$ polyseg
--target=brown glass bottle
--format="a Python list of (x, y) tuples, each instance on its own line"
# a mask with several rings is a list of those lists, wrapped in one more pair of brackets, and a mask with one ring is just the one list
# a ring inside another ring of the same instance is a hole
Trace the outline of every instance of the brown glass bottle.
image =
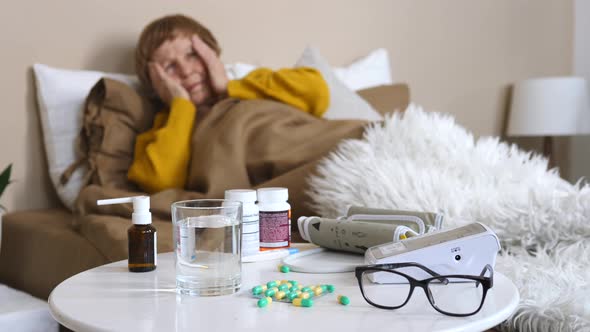
[(135, 224), (128, 229), (128, 268), (130, 272), (146, 272), (156, 269), (157, 261), (157, 238), (156, 229), (150, 224)]

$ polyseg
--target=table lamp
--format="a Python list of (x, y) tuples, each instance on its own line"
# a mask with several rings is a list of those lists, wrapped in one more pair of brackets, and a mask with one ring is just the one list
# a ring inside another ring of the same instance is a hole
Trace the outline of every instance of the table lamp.
[(544, 137), (543, 143), (544, 147), (543, 152), (549, 160), (549, 166), (553, 166), (552, 153), (553, 145), (552, 136), (568, 136), (590, 134), (590, 110), (588, 96), (588, 87), (585, 79), (580, 77), (549, 77), (524, 80), (515, 84), (513, 90), (506, 136), (540, 136)]

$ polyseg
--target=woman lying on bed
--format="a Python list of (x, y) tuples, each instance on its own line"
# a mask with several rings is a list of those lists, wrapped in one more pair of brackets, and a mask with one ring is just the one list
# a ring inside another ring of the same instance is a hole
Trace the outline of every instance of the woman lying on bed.
[(203, 120), (218, 102), (228, 97), (243, 99), (270, 99), (290, 105), (306, 113), (320, 118), (329, 105), (329, 91), (326, 83), (317, 69), (303, 67), (274, 71), (264, 68), (253, 71), (243, 79), (229, 81), (224, 66), (219, 57), (220, 48), (216, 40), (209, 30), (191, 18), (179, 14), (158, 19), (148, 25), (141, 34), (136, 51), (136, 71), (142, 83), (155, 93), (163, 105), (164, 110), (157, 114), (152, 128), (137, 137), (133, 164), (128, 173), (128, 178), (149, 194), (172, 188), (184, 188), (187, 179), (191, 157), (191, 139), (195, 123)]
[(321, 117), (329, 106), (330, 90), (318, 70), (305, 67), (275, 71), (259, 68), (240, 80), (228, 80), (219, 57), (219, 46), (209, 31), (194, 20), (180, 15), (162, 17), (149, 24), (142, 33), (136, 51), (136, 71), (141, 81), (161, 103), (154, 116), (151, 105), (131, 87), (105, 79), (95, 85), (88, 98), (81, 141), (88, 144), (83, 150), (88, 155), (89, 183), (79, 192), (77, 208), (81, 215), (110, 214), (127, 217), (129, 213), (127, 206), (96, 207), (96, 200), (100, 199), (150, 194), (152, 214), (169, 221), (170, 203), (181, 200), (224, 197), (225, 190), (241, 188), (288, 187), (293, 218), (314, 213), (308, 208), (307, 177), (315, 170), (318, 163), (345, 138), (361, 138), (367, 121), (357, 120), (326, 120)]

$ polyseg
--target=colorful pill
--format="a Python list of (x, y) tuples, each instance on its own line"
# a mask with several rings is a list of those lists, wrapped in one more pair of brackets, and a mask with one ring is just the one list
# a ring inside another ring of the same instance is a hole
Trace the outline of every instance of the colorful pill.
[(266, 295), (264, 296), (271, 297), (276, 294), (275, 290), (271, 289), (267, 289), (269, 290), (266, 290), (264, 294)]
[(277, 300), (279, 300), (285, 297), (286, 293), (284, 291), (281, 291), (277, 292), (275, 296)]
[(321, 287), (316, 287), (314, 291), (315, 296), (317, 296), (321, 295), (323, 291)]
[(268, 299), (268, 298), (264, 297), (266, 298), (262, 298), (258, 300), (257, 305), (259, 308), (263, 308), (267, 306), (269, 304)]
[(252, 288), (252, 294), (254, 295), (258, 295), (262, 293), (263, 291), (262, 286), (259, 285)]
[(289, 287), (287, 288), (292, 288), (292, 284), (289, 282), (288, 282), (285, 284)]
[(327, 285), (321, 285), (320, 287), (322, 290), (322, 292), (326, 292), (327, 290)]
[(350, 301), (348, 297), (347, 296), (339, 295), (338, 298), (338, 302), (343, 305), (346, 305), (350, 304)]
[(310, 287), (305, 287), (301, 288), (302, 293), (303, 292), (307, 292), (312, 291), (312, 288)]
[(301, 307), (312, 307), (313, 305), (313, 300), (309, 299), (305, 299), (297, 298), (292, 301), (293, 305)]
[(297, 286), (298, 284), (298, 282), (294, 280), (289, 280), (289, 283), (293, 284), (291, 285), (293, 286)]
[(282, 284), (278, 286), (278, 290), (281, 291), (285, 291), (289, 289), (288, 285), (284, 284)]
[(270, 289), (275, 291), (275, 293), (279, 291), (279, 288), (277, 287), (273, 287)]
[(292, 301), (298, 297), (298, 294), (295, 292), (290, 292), (287, 296), (288, 300), (291, 301)]
[(333, 293), (335, 291), (335, 287), (334, 286), (329, 284), (330, 285), (326, 285), (326, 289), (329, 293)]
[(260, 287), (262, 287), (262, 291), (265, 292), (268, 288), (266, 284), (265, 284)]
[(273, 302), (272, 297), (266, 297), (266, 298), (268, 302), (268, 304), (271, 304)]
[(312, 307), (313, 305), (313, 300), (309, 299), (302, 299), (301, 302), (301, 306), (306, 307)]
[(275, 281), (270, 281), (266, 284), (269, 289), (273, 287), (276, 287), (277, 286), (277, 282)]
[(290, 272), (290, 268), (289, 267), (285, 265), (281, 265), (279, 268), (279, 271), (283, 273), (288, 273)]
[(306, 299), (310, 297), (310, 294), (307, 292), (300, 292), (302, 293), (298, 294), (298, 298), (302, 299)]
[(290, 282), (287, 280), (281, 280), (281, 283), (279, 284), (287, 284)]

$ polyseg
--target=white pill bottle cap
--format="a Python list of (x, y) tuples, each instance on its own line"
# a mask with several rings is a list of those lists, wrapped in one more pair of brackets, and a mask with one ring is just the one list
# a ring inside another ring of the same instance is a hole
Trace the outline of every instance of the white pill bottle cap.
[(286, 202), (288, 199), (288, 189), (280, 187), (270, 187), (268, 188), (261, 188), (257, 190), (258, 198), (259, 202), (271, 203), (275, 203)]
[(150, 200), (149, 196), (135, 196), (129, 197), (110, 199), (100, 200), (97, 201), (97, 205), (106, 205), (128, 203), (133, 203), (133, 207), (132, 220), (133, 224), (144, 225), (151, 224), (152, 220), (150, 210)]
[(257, 193), (255, 190), (247, 189), (233, 189), (229, 190), (225, 190), (225, 199), (227, 200), (234, 201), (238, 201), (246, 203), (252, 203), (256, 202), (257, 198)]

